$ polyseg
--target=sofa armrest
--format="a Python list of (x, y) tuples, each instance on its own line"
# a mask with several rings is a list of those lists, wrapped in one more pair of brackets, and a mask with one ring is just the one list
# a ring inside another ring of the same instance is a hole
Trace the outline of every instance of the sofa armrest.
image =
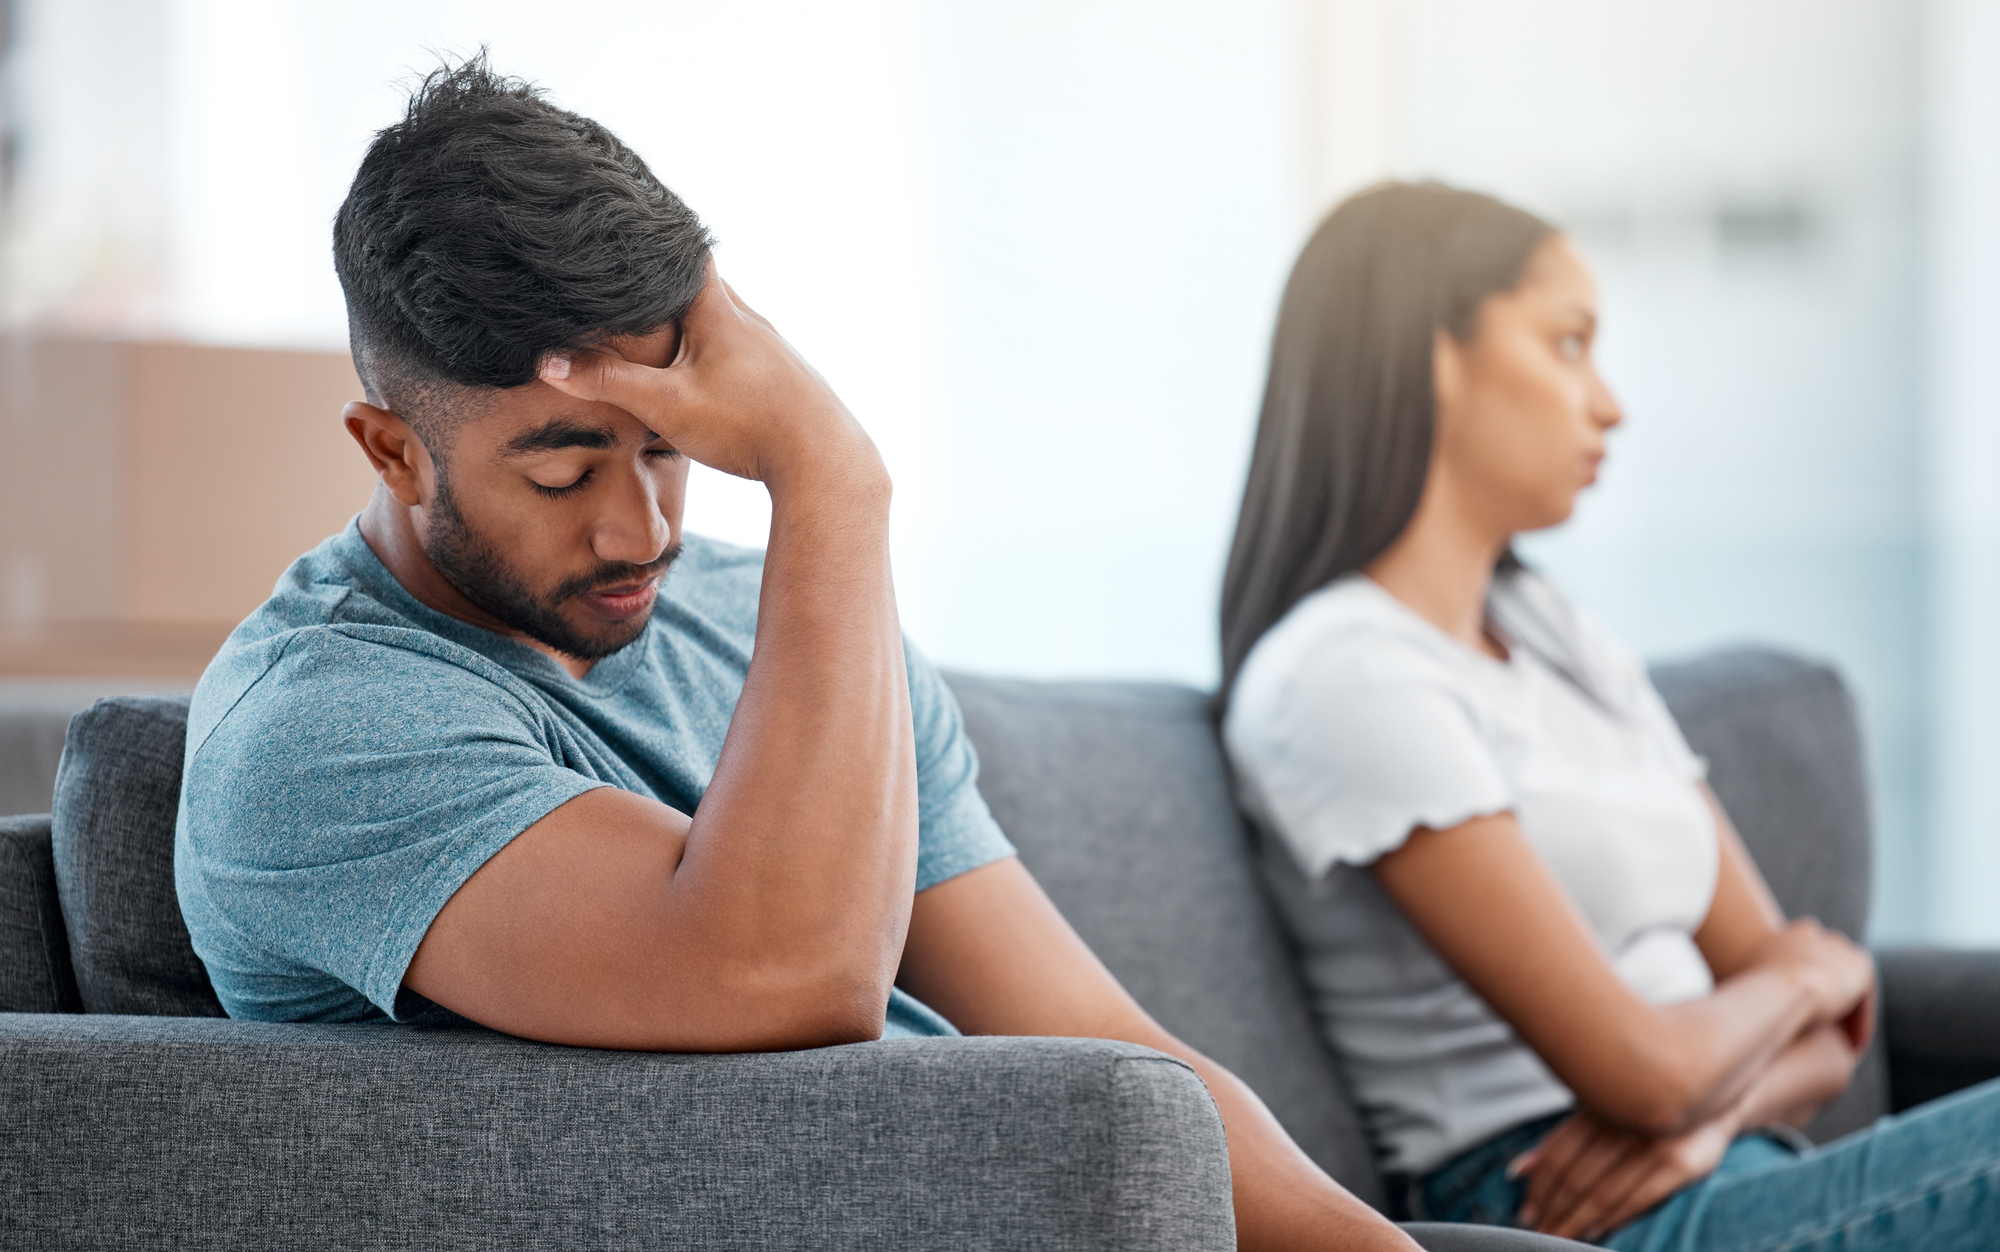
[(1883, 949), (1876, 953), (1882, 996), (1882, 1030), (1887, 1046), (1893, 1108), (1899, 1111), (2000, 1075), (2000, 950), (1969, 950), (1914, 946)]
[(1404, 1224), (1402, 1228), (1428, 1252), (1561, 1252), (1565, 1249), (1582, 1250), (1592, 1246), (1552, 1236), (1509, 1228), (1471, 1224), (1425, 1222)]
[(75, 1013), (81, 1011), (55, 877), (49, 814), (0, 817), (0, 1013)]
[(881, 1042), (792, 1053), (692, 1056), (609, 1052), (532, 1044), (474, 1028), (431, 1030), (395, 1025), (285, 1026), (205, 1019), (0, 1014), (0, 1158), (8, 1162), (0, 1197), (11, 1239), (32, 1246), (346, 1249), (540, 1247), (1223, 1249), (1234, 1246), (1229, 1169), (1221, 1123), (1202, 1081), (1182, 1062), (1130, 1044), (1060, 1039), (966, 1039)]

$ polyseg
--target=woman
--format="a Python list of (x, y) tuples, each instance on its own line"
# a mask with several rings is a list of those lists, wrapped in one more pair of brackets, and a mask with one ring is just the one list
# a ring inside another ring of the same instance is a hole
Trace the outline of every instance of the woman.
[(1261, 424), (1223, 593), (1224, 737), (1284, 915), (1301, 950), (1322, 1023), (1412, 1217), (1514, 1224), (1629, 1249), (2000, 1248), (2000, 1083), (1973, 1088), (1820, 1150), (1798, 1150), (1796, 1128), (1843, 1088), (1874, 1027), (1874, 973), (1866, 952), (1808, 919), (1786, 923), (1638, 660), (1512, 556), (1513, 536), (1563, 521), (1596, 472), (1621, 411), (1591, 364), (1597, 300), (1590, 272), (1569, 241), (1540, 220), (1486, 197), (1434, 185), (1384, 185), (1342, 204), (1306, 246), (1283, 296)]

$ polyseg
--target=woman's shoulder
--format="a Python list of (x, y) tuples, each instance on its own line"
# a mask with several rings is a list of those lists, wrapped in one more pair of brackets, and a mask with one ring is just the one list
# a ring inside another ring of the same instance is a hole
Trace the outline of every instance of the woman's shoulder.
[(1455, 684), (1465, 678), (1471, 654), (1363, 574), (1350, 574), (1306, 596), (1256, 643), (1245, 662), (1232, 699), (1255, 693), (1308, 692), (1319, 698), (1405, 684)]
[(1337, 583), (1304, 600), (1254, 648), (1231, 695), (1221, 734), (1246, 807), (1258, 821), (1281, 837), (1308, 876), (1317, 877), (1336, 861), (1363, 866), (1398, 844), (1417, 826), (1447, 827), (1508, 806), (1510, 793), (1485, 737), (1500, 690), (1489, 679), (1499, 667), (1421, 618), (1372, 582), (1358, 578)]

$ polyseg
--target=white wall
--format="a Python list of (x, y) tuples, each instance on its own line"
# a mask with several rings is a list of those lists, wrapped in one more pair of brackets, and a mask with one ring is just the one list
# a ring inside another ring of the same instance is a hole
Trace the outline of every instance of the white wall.
[[(975, 6), (894, 1), (617, 5), (604, 23), (580, 23), (527, 0), (185, 1), (29, 0), (25, 42), (39, 129), (28, 182), (103, 203), (136, 143), (97, 144), (93, 134), (142, 135), (149, 158), (136, 220), (92, 227), (115, 247), (144, 243), (119, 282), (146, 292), (138, 330), (227, 343), (340, 347), (345, 323), (327, 252), (327, 225), (371, 131), (395, 118), (404, 86), (436, 56), (489, 44), (496, 67), (546, 84), (559, 102), (610, 124), (712, 223), (725, 272), (827, 375), (882, 445), (898, 482), (895, 539), (905, 618), (921, 641), (951, 664), (1046, 673), (1144, 674), (1204, 681), (1214, 671), (1214, 600), (1253, 412), (1268, 317), (1293, 244), (1282, 0), (1233, 7), (1125, 2)], [(704, 474), (689, 507), (692, 527), (757, 542), (769, 513), (758, 488)], [(83, 323), (85, 305), (109, 299), (72, 263), (77, 291), (45, 282), (32, 312)], [(38, 253), (59, 214), (19, 221), (20, 253)], [(93, 44), (90, 32), (123, 28), (143, 11), (144, 35)], [(83, 155), (88, 178), (62, 165), (62, 153)]]
[(1944, 938), (1992, 943), (2000, 939), (2000, 665), (1995, 626), (2000, 622), (2000, 397), (2000, 71), (2000, 7), (1983, 0), (1936, 0), (1927, 39), (1926, 107), (1929, 126), (1923, 186), (1927, 211), (1929, 297), (1925, 312), (1931, 427), (1926, 496), (1932, 532), (1928, 665), (1931, 677), (1930, 742), (1935, 746), (1932, 833), (1925, 864), (1933, 887), (1929, 930)]
[(1397, 171), (1490, 189), (1539, 210), (1578, 235), (1603, 285), (1602, 368), (1628, 411), (1600, 482), (1567, 526), (1524, 543), (1524, 550), (1646, 654), (1663, 657), (1742, 640), (1778, 643), (1833, 660), (1853, 684), (1864, 715), (1880, 837), (1876, 927), (1884, 935), (1920, 932), (1934, 885), (1925, 877), (1925, 439), (1916, 324), (1921, 295), (1916, 177), (1920, 134), (1918, 9), (1899, 0), (1694, 0), (1609, 4), (1594, 0), (1408, 0), (1400, 5)]

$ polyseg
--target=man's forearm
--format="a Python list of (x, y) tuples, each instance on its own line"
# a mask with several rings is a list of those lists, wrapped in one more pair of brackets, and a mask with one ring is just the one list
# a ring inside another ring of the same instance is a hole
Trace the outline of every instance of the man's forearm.
[(1410, 1252), (1419, 1246), (1323, 1173), (1283, 1130), (1262, 1100), (1231, 1072), (1168, 1036), (1144, 1042), (1189, 1061), (1204, 1078), (1223, 1118), (1228, 1141), (1239, 1246), (1247, 1250), (1303, 1248), (1376, 1249)]
[(771, 541), (766, 557), (754, 657), (712, 782), (694, 818), (676, 892), (699, 891), (713, 941), (747, 961), (763, 950), (777, 966), (800, 978), (829, 980), (825, 994), (853, 999), (876, 1027), (903, 945), (915, 875), (916, 777), (906, 670), (889, 563), (887, 478), (866, 442), (821, 468), (774, 484)]
[(767, 485), (773, 512), (752, 659), (712, 777), (692, 819), (659, 912), (667, 931), (659, 945), (687, 968), (701, 970), (707, 998), (727, 1007), (728, 1037), (747, 1047), (807, 1046), (877, 1034), (908, 924), (917, 839), (916, 775), (906, 674), (890, 569), (888, 541), (889, 477), (873, 444), (823, 379), (717, 275), (711, 261), (707, 283), (682, 321), (675, 358), (661, 369), (629, 361), (615, 348), (550, 357), (542, 379), (571, 396), (621, 407), (690, 459)]

